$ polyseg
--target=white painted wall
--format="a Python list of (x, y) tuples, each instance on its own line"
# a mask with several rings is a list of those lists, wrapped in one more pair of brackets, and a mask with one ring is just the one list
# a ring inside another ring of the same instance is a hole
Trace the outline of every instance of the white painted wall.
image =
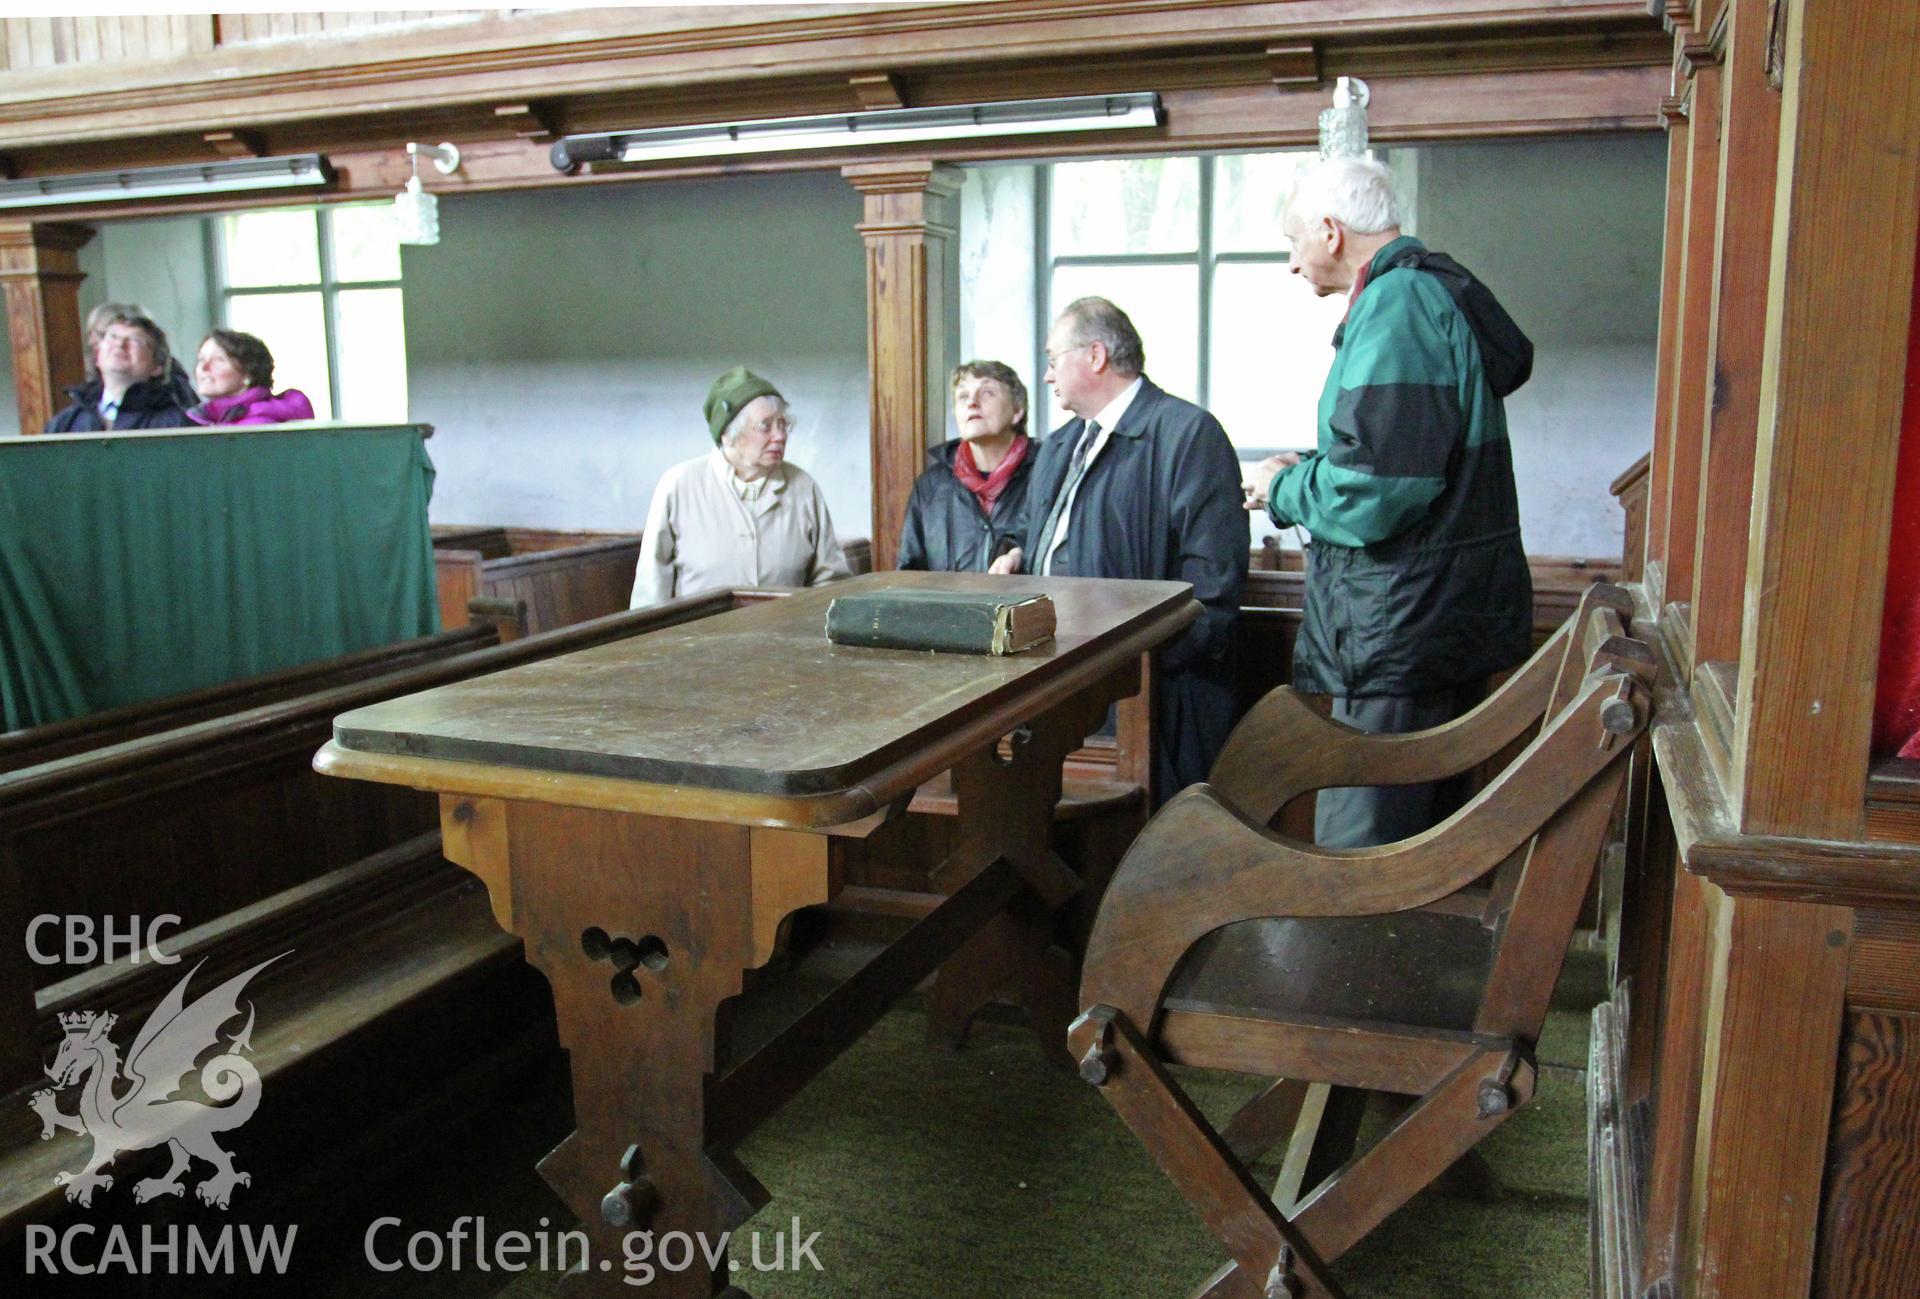
[(1657, 134), (1443, 146), (1422, 149), (1418, 171), (1419, 235), (1429, 246), (1457, 257), (1488, 284), (1537, 346), (1533, 378), (1506, 403), (1528, 553), (1607, 557), (1620, 555), (1624, 517), (1607, 490), (1611, 482), (1651, 446), (1665, 188), (1665, 140)]
[(858, 230), (860, 195), (836, 174), (827, 173), (442, 198), (440, 245), (403, 250), (411, 416), (437, 428), (428, 448), (439, 472), (430, 514), (434, 521), (596, 530), (639, 530), (658, 478), (669, 466), (712, 448), (700, 408), (715, 376), (743, 362), (781, 387), (799, 423), (789, 456), (822, 483), (840, 536), (865, 536), (871, 530), (864, 253)]

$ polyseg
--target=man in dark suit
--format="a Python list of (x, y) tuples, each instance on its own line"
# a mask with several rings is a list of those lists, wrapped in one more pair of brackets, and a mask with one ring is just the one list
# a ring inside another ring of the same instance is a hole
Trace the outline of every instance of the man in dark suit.
[(1188, 785), (1205, 779), (1236, 718), (1232, 639), (1249, 559), (1249, 529), (1242, 509), (1239, 461), (1221, 425), (1210, 413), (1160, 389), (1144, 376), (1144, 349), (1127, 314), (1105, 298), (1087, 297), (1069, 304), (1048, 333), (1046, 378), (1062, 407), (1076, 416), (1042, 443), (1031, 479), (1027, 544), (998, 561), (992, 571), (1189, 582), (1203, 606), (1203, 616), (1181, 639), (1157, 653), (1153, 725), (1155, 806)]

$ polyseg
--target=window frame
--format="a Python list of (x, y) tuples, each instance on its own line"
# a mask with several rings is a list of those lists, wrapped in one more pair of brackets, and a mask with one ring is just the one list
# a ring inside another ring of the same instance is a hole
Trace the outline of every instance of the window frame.
[[(226, 244), (219, 224), (225, 216), (242, 213), (224, 213), (209, 217), (204, 226), (208, 264), (214, 277), (220, 327), (231, 328), (229, 305), (234, 298), (317, 292), (321, 294), (323, 334), (328, 370), (328, 394), (331, 420), (342, 420), (342, 396), (339, 346), (338, 299), (340, 292), (390, 288), (401, 291), (404, 312), (404, 279), (344, 280), (337, 278), (333, 247), (335, 205), (294, 206), (294, 211), (307, 210), (315, 212), (319, 281), (258, 286), (235, 286), (229, 283)], [(363, 202), (350, 206), (373, 206)]]
[[(1060, 162), (1039, 163), (1035, 183), (1035, 373), (1037, 386), (1045, 387), (1047, 333), (1061, 306), (1053, 303), (1054, 271), (1060, 267), (1194, 266), (1197, 272), (1198, 348), (1194, 402), (1204, 408), (1211, 409), (1214, 277), (1221, 265), (1290, 265), (1290, 255), (1284, 247), (1274, 251), (1216, 251), (1214, 238), (1215, 172), (1218, 159), (1229, 155), (1217, 153), (1152, 155), (1169, 158), (1196, 157), (1199, 167), (1197, 218), (1199, 226), (1193, 252), (1169, 253), (1055, 254), (1051, 226), (1054, 169)], [(1244, 461), (1254, 461), (1293, 447), (1235, 445), (1236, 454)], [(1064, 159), (1065, 162), (1116, 161), (1121, 159)], [(1303, 149), (1260, 152), (1309, 152)]]

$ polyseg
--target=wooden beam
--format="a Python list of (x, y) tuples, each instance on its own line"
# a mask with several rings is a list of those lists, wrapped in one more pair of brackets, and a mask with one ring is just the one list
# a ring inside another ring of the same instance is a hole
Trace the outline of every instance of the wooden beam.
[(870, 110), (897, 109), (906, 107), (906, 98), (901, 79), (890, 73), (857, 74), (849, 78), (849, 84), (862, 109)]
[(1088, 61), (1155, 53), (1241, 51), (1257, 58), (1268, 46), (1337, 37), (1343, 43), (1414, 36), (1434, 48), (1454, 39), (1493, 43), (1555, 34), (1613, 38), (1648, 30), (1652, 23), (1638, 4), (1481, 0), (1468, 12), (1453, 0), (1379, 0), (1357, 15), (1348, 0), (1175, 0), (1145, 8), (1135, 0), (1009, 0), (992, 5), (936, 4), (895, 7), (840, 5), (760, 9), (598, 10), (477, 17), (389, 33), (348, 31), (317, 40), (220, 47), (182, 67), (168, 59), (116, 69), (116, 86), (103, 89), (94, 68), (34, 69), (11, 76), (0, 90), (0, 134), (19, 146), (177, 131), (213, 131), (236, 119), (263, 126), (359, 114), (404, 114), (514, 101), (533, 94), (553, 99), (621, 92), (646, 96), (693, 86), (712, 86), (719, 98), (769, 79), (830, 78), (844, 88), (849, 68), (881, 68), (901, 77), (937, 68), (995, 69), (1015, 60)]
[(1750, 564), (1746, 584), (1734, 759), (1739, 828), (1745, 832), (1857, 840), (1863, 833), (1869, 744), (1914, 280), (1916, 228), (1920, 215), (1920, 7), (1908, 0), (1794, 0), (1788, 11), (1785, 84), (1765, 336)]
[(202, 138), (220, 157), (232, 159), (258, 158), (266, 155), (266, 150), (257, 134), (244, 131), (222, 130), (204, 133)]
[(1320, 51), (1315, 41), (1300, 41), (1268, 46), (1265, 52), (1271, 80), (1276, 89), (1317, 88), (1323, 84)]
[(1710, 331), (1707, 343), (1704, 450), (1691, 603), (1695, 663), (1735, 660), (1739, 653), (1764, 346), (1768, 273), (1773, 223), (1773, 205), (1755, 198), (1773, 193), (1779, 146), (1780, 98), (1768, 88), (1763, 56), (1771, 0), (1737, 0), (1730, 5), (1727, 55), (1723, 71), (1720, 157)]
[(512, 130), (516, 138), (534, 143), (546, 144), (558, 136), (552, 111), (527, 102), (496, 105), (492, 111), (497, 123)]
[(957, 219), (957, 194), (964, 176), (955, 169), (923, 159), (859, 165), (843, 167), (843, 174), (864, 196), (864, 218), (858, 227), (867, 249), (867, 293), (873, 500), (872, 517), (873, 566), (877, 572), (893, 568), (908, 497), (931, 444), (943, 438), (946, 401), (945, 382), (951, 342), (949, 327), (948, 265)]
[(85, 378), (78, 291), (85, 274), (78, 269), (77, 251), (94, 236), (90, 227), (57, 223), (0, 222), (0, 285), (4, 290), (21, 434), (37, 434), (65, 401), (63, 389)]

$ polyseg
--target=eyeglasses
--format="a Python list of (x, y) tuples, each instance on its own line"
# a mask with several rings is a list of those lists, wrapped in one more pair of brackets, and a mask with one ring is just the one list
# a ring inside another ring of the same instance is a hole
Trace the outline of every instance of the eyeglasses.
[(793, 422), (783, 418), (768, 421), (764, 421), (748, 426), (748, 430), (761, 436), (769, 436), (776, 432), (790, 437), (794, 429)]
[(1042, 353), (1049, 367), (1054, 366), (1065, 356), (1075, 351), (1090, 347), (1094, 344), (1090, 341), (1072, 345), (1058, 353), (1049, 350)]

